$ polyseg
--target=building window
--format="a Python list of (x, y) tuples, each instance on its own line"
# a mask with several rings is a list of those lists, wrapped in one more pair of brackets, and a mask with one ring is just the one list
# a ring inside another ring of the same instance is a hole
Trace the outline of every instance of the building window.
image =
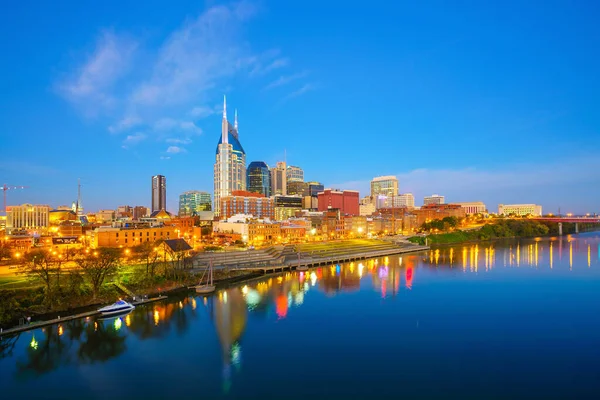
[(117, 231), (116, 235), (117, 239), (119, 237), (119, 233)]
[(125, 239), (125, 243), (129, 242), (128, 241), (128, 239)]

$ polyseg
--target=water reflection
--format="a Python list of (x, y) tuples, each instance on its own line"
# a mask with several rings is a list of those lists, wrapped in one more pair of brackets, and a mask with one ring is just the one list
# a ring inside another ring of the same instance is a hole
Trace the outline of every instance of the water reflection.
[[(131, 341), (145, 341), (151, 339), (161, 339), (166, 345), (170, 340), (187, 339), (189, 347), (207, 339), (201, 336), (190, 339), (188, 335), (193, 327), (205, 326), (219, 344), (213, 348), (220, 352), (222, 389), (226, 393), (232, 391), (235, 375), (242, 372), (244, 349), (244, 336), (251, 319), (284, 322), (293, 317), (315, 298), (365, 291), (391, 302), (400, 294), (408, 295), (419, 288), (419, 280), (424, 267), (434, 274), (447, 273), (476, 278), (483, 274), (491, 274), (504, 268), (524, 270), (529, 267), (537, 274), (545, 270), (554, 273), (593, 269), (600, 264), (598, 237), (576, 237), (499, 242), (445, 247), (414, 255), (392, 256), (314, 268), (306, 272), (289, 272), (221, 290), (209, 297), (181, 296), (139, 307), (126, 316), (104, 320), (91, 318), (76, 320), (14, 336), (0, 338), (0, 362), (7, 358), (8, 364), (15, 365), (14, 372), (19, 379), (32, 379), (64, 367), (101, 363), (118, 358), (127, 352)], [(569, 258), (562, 261), (562, 248), (568, 246)], [(558, 257), (554, 257), (558, 246)]]

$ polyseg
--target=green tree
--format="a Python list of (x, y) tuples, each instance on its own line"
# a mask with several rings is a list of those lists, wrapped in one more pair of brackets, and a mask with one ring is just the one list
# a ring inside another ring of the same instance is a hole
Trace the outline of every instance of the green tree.
[(53, 304), (53, 294), (52, 285), (53, 277), (60, 267), (62, 260), (46, 250), (38, 249), (29, 252), (24, 255), (22, 263), (19, 266), (18, 273), (25, 275), (31, 279), (40, 281), (44, 284), (45, 290), (45, 302), (51, 307)]
[(158, 248), (163, 241), (152, 242), (145, 242), (133, 248), (133, 253), (134, 257), (146, 266), (146, 275), (150, 277), (154, 277), (156, 268), (159, 263), (160, 256)]
[(83, 275), (88, 279), (92, 289), (93, 299), (96, 299), (99, 293), (100, 289), (106, 278), (116, 273), (121, 265), (121, 253), (120, 249), (110, 248), (100, 248), (93, 252), (77, 256), (75, 260)]

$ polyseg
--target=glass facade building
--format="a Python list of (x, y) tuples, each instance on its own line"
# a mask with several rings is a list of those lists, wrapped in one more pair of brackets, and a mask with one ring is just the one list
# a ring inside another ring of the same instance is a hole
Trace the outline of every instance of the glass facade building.
[(201, 211), (211, 211), (212, 209), (211, 195), (207, 192), (195, 191), (189, 191), (185, 192), (179, 196), (179, 216), (182, 217), (196, 216)]
[(249, 164), (247, 171), (247, 176), (246, 180), (247, 186), (247, 191), (255, 193), (260, 193), (267, 197), (271, 197), (271, 176), (269, 168), (267, 164), (261, 161), (254, 161)]

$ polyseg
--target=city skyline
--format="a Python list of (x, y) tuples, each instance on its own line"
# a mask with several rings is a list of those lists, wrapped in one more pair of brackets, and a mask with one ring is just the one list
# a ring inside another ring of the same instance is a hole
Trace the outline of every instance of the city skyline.
[[(208, 6), (181, 2), (168, 9), (150, 5), (147, 11), (120, 5), (118, 19), (112, 7), (91, 7), (72, 3), (66, 12), (53, 10), (50, 5), (21, 3), (10, 8), (13, 16), (2, 28), (1, 47), (9, 60), (0, 69), (10, 79), (4, 97), (0, 131), (5, 155), (0, 163), (0, 183), (29, 187), (8, 193), (8, 205), (31, 204), (70, 205), (77, 197), (77, 178), (81, 178), (82, 202), (87, 213), (124, 204), (150, 206), (148, 178), (158, 174), (168, 177), (167, 210), (176, 212), (179, 193), (194, 190), (213, 192), (214, 151), (224, 92), (237, 107), (248, 161), (261, 160), (272, 166), (283, 159), (302, 168), (307, 178), (322, 182), (326, 188), (360, 191), (361, 197), (367, 195), (373, 176), (396, 175), (401, 193), (413, 193), (419, 205), (424, 196), (440, 192), (448, 202), (483, 201), (491, 212), (498, 204), (533, 203), (542, 205), (545, 212), (598, 212), (600, 161), (593, 146), (600, 122), (593, 108), (600, 85), (595, 73), (600, 63), (592, 49), (598, 46), (591, 10), (583, 6), (555, 7), (540, 15), (535, 4), (506, 3), (494, 9), (479, 4), (468, 9), (384, 4), (363, 9), (349, 3), (346, 17), (331, 24), (328, 17), (337, 7), (319, 4), (323, 17), (315, 17), (301, 6), (244, 2)], [(10, 34), (25, 17), (40, 23), (22, 34), (17, 48)], [(175, 67), (189, 73), (183, 82), (176, 79)], [(354, 33), (351, 27), (360, 20), (365, 27)], [(385, 130), (385, 143), (372, 140)], [(285, 33), (276, 37), (266, 34), (275, 30)], [(306, 39), (306, 25), (313, 35)]]

